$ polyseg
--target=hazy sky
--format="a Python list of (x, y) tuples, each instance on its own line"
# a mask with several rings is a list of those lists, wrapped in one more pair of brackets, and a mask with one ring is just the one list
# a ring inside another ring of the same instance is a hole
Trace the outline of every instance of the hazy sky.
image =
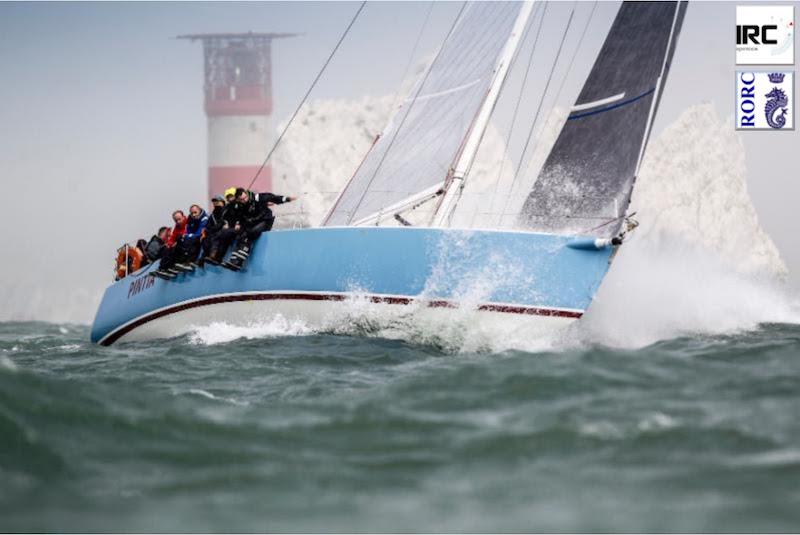
[[(169, 222), (170, 209), (203, 200), (206, 180), (206, 123), (202, 108), (202, 54), (199, 44), (172, 39), (183, 33), (257, 31), (298, 32), (300, 36), (275, 42), (273, 57), (275, 126), (292, 111), (359, 4), (350, 2), (194, 3), (119, 3), (0, 3), (0, 185), (7, 209), (2, 241), (20, 249), (7, 249), (0, 270), (1, 289), (35, 283), (58, 271), (65, 284), (94, 286), (94, 280), (109, 281), (114, 247)], [(370, 3), (312, 98), (350, 98), (389, 94), (396, 90), (429, 7), (428, 2)], [(692, 2), (689, 7), (672, 70), (655, 129), (656, 133), (691, 105), (711, 100), (722, 118), (733, 114), (735, 3)], [(748, 164), (748, 185), (763, 226), (777, 244), (797, 283), (800, 270), (800, 250), (797, 246), (797, 200), (800, 195), (800, 134), (793, 132), (741, 132)], [(427, 55), (438, 43), (459, 6), (455, 3), (436, 3), (415, 60)], [(603, 3), (597, 9), (584, 47), (597, 51), (619, 4)], [(544, 46), (553, 46), (573, 2), (553, 4)], [(584, 22), (593, 4), (581, 2), (575, 9), (576, 28)], [(570, 82), (574, 95), (582, 81)], [(589, 65), (590, 55), (577, 59)]]

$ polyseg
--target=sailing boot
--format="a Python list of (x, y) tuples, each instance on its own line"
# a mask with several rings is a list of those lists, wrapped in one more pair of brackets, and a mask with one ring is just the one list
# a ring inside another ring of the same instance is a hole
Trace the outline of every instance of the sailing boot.
[(238, 258), (243, 261), (249, 257), (250, 251), (250, 245), (244, 245), (238, 249), (238, 250), (231, 254), (231, 258)]
[(220, 266), (220, 254), (218, 249), (214, 248), (203, 258), (203, 262), (208, 263), (215, 266)]
[(222, 266), (233, 271), (239, 271), (242, 269), (244, 261), (240, 258), (231, 256), (231, 257), (228, 261), (222, 262)]
[(166, 271), (160, 270), (154, 270), (154, 271), (150, 273), (153, 277), (156, 277), (161, 279), (164, 280), (170, 281), (175, 278), (175, 275)]

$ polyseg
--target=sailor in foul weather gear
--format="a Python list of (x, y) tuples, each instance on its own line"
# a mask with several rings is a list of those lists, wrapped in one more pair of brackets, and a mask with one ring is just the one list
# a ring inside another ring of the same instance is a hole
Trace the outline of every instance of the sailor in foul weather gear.
[[(208, 251), (203, 260), (214, 265), (219, 265), (224, 257), (228, 249), (235, 239), (241, 218), (241, 206), (234, 202), (229, 202), (224, 207), (219, 218), (219, 222), (222, 226), (213, 234), (208, 246)], [(226, 190), (226, 197), (228, 192), (230, 190)]]
[(151, 263), (146, 254), (147, 241), (143, 239), (139, 239), (136, 244), (136, 248), (141, 254), (141, 259), (140, 263), (141, 267), (147, 266)]
[(154, 271), (153, 274), (162, 278), (173, 278), (181, 272), (174, 267), (177, 261), (179, 252), (178, 244), (186, 231), (187, 219), (183, 211), (177, 209), (172, 215), (175, 226), (170, 230), (161, 259), (158, 270)]
[(240, 188), (236, 192), (236, 204), (240, 206), (240, 228), (237, 232), (237, 248), (231, 255), (230, 263), (235, 268), (240, 268), (251, 253), (254, 242), (261, 234), (272, 229), (275, 218), (270, 208), (271, 204), (281, 204), (295, 200), (293, 197), (276, 195), (268, 192), (256, 193)]
[(163, 254), (163, 251), (166, 246), (165, 244), (169, 236), (170, 229), (167, 227), (161, 227), (156, 235), (153, 235), (145, 248), (145, 253), (149, 262), (152, 263), (161, 258)]
[(208, 223), (209, 218), (205, 211), (200, 206), (195, 204), (190, 207), (190, 215), (187, 222), (185, 233), (180, 239), (177, 245), (178, 250), (176, 258), (177, 261), (175, 267), (183, 271), (192, 271), (196, 265), (196, 261), (201, 247), (201, 241)]
[(222, 231), (225, 225), (223, 217), (226, 207), (226, 200), (221, 196), (215, 196), (212, 200), (212, 204), (213, 208), (212, 212), (208, 217), (208, 222), (205, 229), (205, 234), (202, 240), (202, 249), (201, 258), (199, 262), (202, 267), (205, 259), (209, 256), (212, 251), (213, 245), (220, 231)]

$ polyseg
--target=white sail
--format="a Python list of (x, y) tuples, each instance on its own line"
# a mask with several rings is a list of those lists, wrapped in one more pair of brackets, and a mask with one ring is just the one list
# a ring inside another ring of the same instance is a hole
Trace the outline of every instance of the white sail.
[(443, 184), (492, 83), (500, 55), (508, 40), (523, 3), (517, 2), (476, 2), (466, 4), (456, 24), (421, 82), (367, 156), (339, 198), (325, 222), (326, 225), (348, 225), (363, 221), (424, 192)]

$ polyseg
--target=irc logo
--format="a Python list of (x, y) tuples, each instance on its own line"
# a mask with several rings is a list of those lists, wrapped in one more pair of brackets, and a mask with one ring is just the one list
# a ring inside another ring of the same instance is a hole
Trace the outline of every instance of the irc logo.
[(736, 6), (736, 63), (740, 65), (751, 65), (755, 64), (772, 65), (792, 65), (794, 61), (794, 6), (788, 5), (774, 6), (752, 5), (750, 6)]
[(793, 101), (794, 85), (793, 72), (789, 71), (780, 72), (772, 71), (764, 72), (740, 71), (736, 73), (737, 78), (736, 87), (736, 130), (794, 130), (793, 114), (794, 115)]

